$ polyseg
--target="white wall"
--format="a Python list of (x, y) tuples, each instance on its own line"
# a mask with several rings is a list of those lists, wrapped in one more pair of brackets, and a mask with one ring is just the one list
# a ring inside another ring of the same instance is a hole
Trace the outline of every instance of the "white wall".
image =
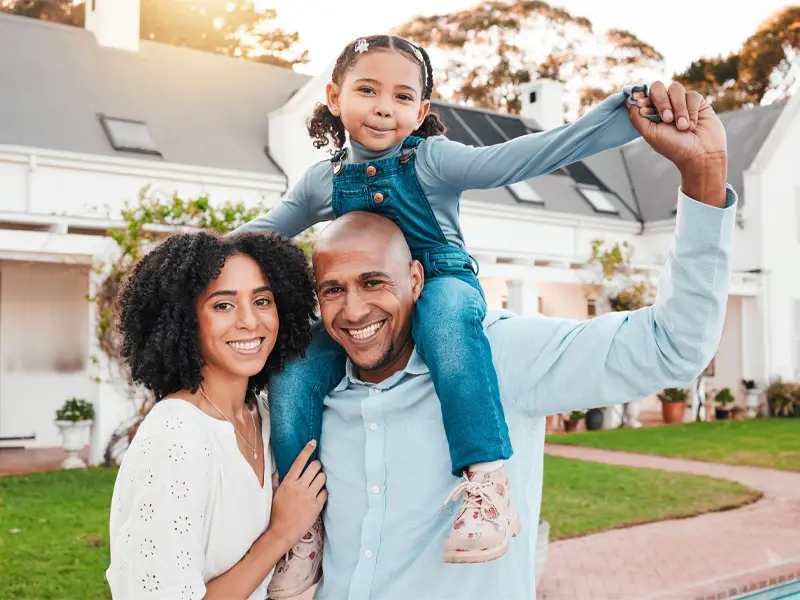
[(800, 378), (800, 359), (797, 355), (796, 334), (798, 327), (793, 310), (795, 300), (800, 300), (800, 216), (797, 198), (800, 193), (800, 170), (797, 165), (800, 154), (800, 95), (796, 95), (787, 105), (775, 128), (781, 135), (773, 140), (768, 139), (761, 160), (757, 159), (754, 171), (748, 178), (748, 194), (751, 189), (759, 196), (762, 207), (763, 266), (766, 270), (766, 326), (768, 338), (768, 362), (766, 370), (770, 376), (781, 376), (785, 378)]
[(0, 211), (10, 211), (90, 217), (117, 218), (124, 203), (136, 201), (142, 188), (149, 185), (154, 192), (169, 198), (175, 192), (186, 198), (208, 195), (213, 202), (243, 202), (254, 205), (264, 200), (270, 203), (276, 203), (286, 184), (281, 177), (227, 171), (124, 158), (111, 158), (52, 151), (0, 146)]
[(89, 378), (89, 313), (87, 300), (89, 268), (84, 266), (4, 261), (0, 263), (0, 437), (36, 434), (35, 446), (54, 446), (60, 444), (60, 437), (53, 423), (56, 409), (69, 397), (76, 396), (93, 402), (96, 386)]

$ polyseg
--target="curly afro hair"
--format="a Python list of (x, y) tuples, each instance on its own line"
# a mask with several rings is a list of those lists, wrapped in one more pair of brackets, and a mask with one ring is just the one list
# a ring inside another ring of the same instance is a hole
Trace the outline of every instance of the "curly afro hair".
[(262, 371), (250, 378), (249, 388), (257, 393), (264, 388), (271, 372), (282, 367), (286, 360), (303, 353), (311, 340), (311, 324), (315, 316), (316, 302), (310, 269), (304, 253), (289, 240), (276, 234), (246, 232), (223, 237), (205, 233), (176, 234), (169, 237), (141, 259), (121, 288), (118, 298), (122, 339), (122, 355), (130, 369), (130, 379), (153, 392), (157, 401), (172, 393), (186, 389), (196, 392), (202, 380), (201, 369), (205, 364), (199, 350), (196, 299), (220, 273), (228, 258), (235, 255), (247, 255), (258, 264), (271, 286), (279, 316), (279, 330), (275, 346)]

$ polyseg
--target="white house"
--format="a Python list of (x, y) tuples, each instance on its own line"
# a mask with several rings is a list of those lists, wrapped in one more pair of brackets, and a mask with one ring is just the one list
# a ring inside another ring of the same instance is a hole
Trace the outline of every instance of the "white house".
[[(86, 300), (97, 281), (91, 267), (114, 247), (104, 232), (118, 222), (120, 208), (148, 184), (157, 194), (208, 195), (214, 200), (277, 203), (310, 163), (326, 155), (312, 148), (303, 123), (322, 96), (328, 73), (312, 79), (289, 70), (138, 40), (138, 0), (90, 3), (86, 30), (0, 14), (0, 446), (53, 447), (61, 442), (53, 422), (55, 409), (70, 395), (94, 401), (98, 418), (93, 432), (92, 461), (98, 462), (113, 429), (133, 408), (113, 382), (99, 381), (91, 357), (98, 356), (93, 305)], [(491, 306), (507, 305), (518, 313), (585, 318), (591, 313), (583, 284), (591, 240), (628, 241), (635, 247), (637, 266), (657, 276), (671, 241), (678, 179), (676, 169), (638, 142), (505, 190), (467, 192), (460, 209), (469, 250), (481, 263), (481, 277)], [(736, 260), (724, 337), (715, 365), (714, 385), (737, 389), (740, 378), (800, 377), (800, 285), (790, 273), (800, 257), (800, 132), (799, 97), (787, 103), (724, 115), (730, 150), (730, 179), (742, 198), (741, 227), (736, 230)], [(561, 103), (559, 86), (540, 81), (525, 91), (523, 118), (435, 102), (454, 139), (476, 146), (497, 143), (558, 122)]]

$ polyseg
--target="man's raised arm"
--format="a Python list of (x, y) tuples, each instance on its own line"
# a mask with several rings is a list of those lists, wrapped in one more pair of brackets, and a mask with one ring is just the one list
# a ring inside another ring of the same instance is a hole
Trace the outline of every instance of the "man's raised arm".
[(726, 312), (737, 196), (726, 186), (727, 162), (725, 131), (710, 106), (695, 92), (686, 93), (686, 105), (670, 104), (667, 89), (654, 84), (650, 95), (662, 116), (668, 108), (674, 112), (673, 122), (686, 115), (697, 126), (681, 131), (668, 122), (652, 123), (632, 108), (631, 120), (652, 148), (674, 163), (680, 171), (681, 178), (675, 238), (659, 283), (658, 298), (654, 306), (631, 312), (610, 313), (587, 321), (515, 318), (499, 322), (486, 331), (492, 341), (494, 358), (504, 392), (528, 415), (544, 415), (615, 404), (641, 398), (660, 389), (688, 383), (706, 367), (717, 350)]

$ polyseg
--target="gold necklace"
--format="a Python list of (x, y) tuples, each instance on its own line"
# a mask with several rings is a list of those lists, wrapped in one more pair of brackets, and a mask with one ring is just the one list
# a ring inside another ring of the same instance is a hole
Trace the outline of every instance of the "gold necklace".
[[(232, 420), (215, 405), (203, 390), (202, 386), (200, 386), (199, 390), (204, 397), (224, 418), (230, 422), (238, 436), (239, 436), (249, 449), (253, 451), (253, 459), (256, 460), (258, 459), (257, 449), (249, 444), (242, 434), (238, 430)], [(257, 432), (254, 417), (251, 410), (250, 413), (254, 431), (254, 445), (257, 446)]]

